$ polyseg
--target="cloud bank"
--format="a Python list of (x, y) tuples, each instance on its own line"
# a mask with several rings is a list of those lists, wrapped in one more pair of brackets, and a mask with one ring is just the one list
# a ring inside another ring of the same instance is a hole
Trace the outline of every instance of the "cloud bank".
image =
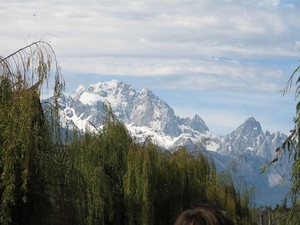
[[(80, 83), (91, 84), (103, 79), (118, 78), (133, 83), (142, 88), (143, 84), (159, 93), (166, 89), (174, 96), (176, 91), (191, 91), (212, 100), (211, 93), (237, 93), (241, 96), (250, 96), (254, 93), (260, 93), (262, 99), (270, 93), (277, 94), (283, 87), (289, 76), (299, 61), (300, 35), (300, 10), (299, 1), (259, 0), (247, 0), (167, 1), (65, 1), (3, 1), (0, 8), (1, 18), (1, 55), (5, 56), (31, 42), (40, 39), (49, 41), (55, 51), (67, 83), (67, 90), (74, 90)], [(236, 119), (236, 114), (226, 110), (226, 114), (232, 120)], [(178, 110), (182, 111), (178, 103), (173, 101)], [(229, 104), (239, 105), (228, 98)], [(220, 94), (219, 100), (225, 95)], [(246, 107), (244, 112), (249, 111)]]

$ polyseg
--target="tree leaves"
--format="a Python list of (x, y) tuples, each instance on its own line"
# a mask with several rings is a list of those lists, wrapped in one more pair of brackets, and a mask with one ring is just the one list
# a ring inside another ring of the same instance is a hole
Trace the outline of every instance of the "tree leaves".
[[(287, 152), (289, 153), (290, 162), (293, 163), (291, 179), (292, 185), (290, 193), (286, 196), (285, 203), (287, 200), (287, 198), (290, 198), (292, 203), (292, 207), (287, 218), (284, 218), (284, 224), (295, 224), (294, 222), (300, 219), (295, 215), (299, 214), (299, 207), (300, 185), (300, 175), (299, 177), (300, 171), (300, 131), (300, 101), (296, 105), (296, 116), (294, 119), (295, 127), (291, 130), (291, 134), (287, 138), (281, 146), (276, 149), (277, 154), (269, 163), (262, 168), (262, 172), (265, 172), (269, 166), (273, 165), (275, 162), (279, 161), (284, 153)], [(290, 90), (292, 86), (292, 82), (294, 77), (297, 72), (300, 72), (300, 65), (294, 71), (288, 81), (286, 87), (280, 92), (284, 95)], [(300, 84), (299, 86), (300, 79), (300, 75), (296, 81), (296, 85), (298, 85), (295, 92), (295, 99), (299, 98), (300, 92)]]
[[(50, 204), (47, 191), (45, 177), (46, 169), (41, 152), (46, 150), (46, 147), (53, 146), (53, 140), (51, 138), (51, 129), (45, 121), (43, 110), (41, 106), (39, 94), (43, 83), (47, 81), (50, 75), (51, 59), (55, 58), (55, 54), (50, 45), (42, 41), (37, 41), (17, 51), (6, 57), (0, 57), (0, 125), (1, 129), (0, 138), (0, 171), (1, 175), (0, 190), (1, 203), (0, 208), (0, 224), (32, 224), (33, 218), (40, 219), (40, 223), (52, 212), (50, 208), (45, 210)], [(53, 85), (58, 87), (57, 94), (61, 93), (60, 83)]]
[[(195, 152), (189, 152), (185, 147), (181, 147), (172, 153), (162, 150), (148, 139), (142, 144), (136, 142), (134, 137), (131, 137), (125, 126), (115, 117), (108, 103), (105, 105), (106, 115), (102, 128), (94, 133), (88, 132), (84, 133), (74, 130), (72, 135), (64, 135), (61, 129), (57, 101), (64, 87), (64, 83), (60, 74), (60, 68), (57, 64), (54, 52), (48, 43), (39, 41), (25, 47), (4, 58), (0, 56), (0, 195), (1, 199), (0, 212), (0, 223), (5, 225), (16, 224), (130, 224), (170, 224), (182, 210), (192, 205), (205, 202), (218, 204), (226, 209), (241, 224), (249, 224), (250, 217), (242, 218), (250, 213), (249, 193), (246, 188), (244, 193), (236, 191), (229, 173), (217, 174), (216, 169), (212, 162), (202, 155), (200, 150)], [(54, 105), (43, 108), (40, 101), (40, 94), (43, 84), (47, 84), (51, 71), (52, 62), (54, 62)], [(243, 210), (238, 212), (240, 205)], [(67, 129), (66, 134), (72, 134)]]

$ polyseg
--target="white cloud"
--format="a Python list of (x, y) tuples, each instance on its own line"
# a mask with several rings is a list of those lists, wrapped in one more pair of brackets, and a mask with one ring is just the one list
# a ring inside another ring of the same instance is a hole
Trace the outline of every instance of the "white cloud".
[(166, 59), (162, 58), (148, 58), (108, 57), (96, 57), (94, 58), (80, 58), (80, 60), (72, 58), (65, 58), (61, 63), (61, 67), (72, 73), (80, 73), (85, 74), (89, 73), (111, 76), (127, 76), (140, 78), (156, 76), (166, 80), (166, 82), (157, 84), (156, 87), (164, 87), (169, 89), (198, 90), (219, 89), (242, 92), (260, 91), (269, 92), (278, 92), (282, 89), (282, 85), (285, 81), (283, 71), (259, 65), (253, 65), (236, 61), (220, 60), (195, 59), (183, 58), (170, 58)]
[[(64, 1), (57, 5), (55, 0), (54, 4), (50, 2), (37, 2), (12, 4), (6, 3), (3, 12), (3, 29), (8, 36), (18, 36), (25, 39), (28, 35), (39, 38), (45, 33), (51, 33), (61, 40), (56, 49), (64, 48), (66, 54), (73, 55), (72, 48), (78, 48), (85, 51), (76, 53), (87, 57), (95, 54), (140, 56), (144, 55), (161, 56), (193, 57), (197, 55), (208, 55), (235, 58), (257, 56), (261, 57), (273, 55), (283, 55), (291, 56), (295, 54), (289, 50), (281, 51), (287, 47), (282, 43), (293, 32), (286, 30), (286, 25), (293, 21), (295, 26), (299, 26), (294, 20), (298, 11), (291, 9), (286, 17), (284, 12), (273, 9), (258, 8), (244, 5), (238, 2), (230, 3), (219, 1), (211, 1), (199, 2), (195, 1), (161, 2), (143, 2), (143, 4), (134, 1), (112, 2), (93, 1), (82, 4)], [(278, 50), (274, 52), (275, 44)]]
[[(296, 21), (299, 16), (299, 8), (280, 8), (279, 0), (251, 1), (187, 1), (167, 2), (149, 1), (145, 2), (129, 1), (108, 2), (104, 1), (87, 1), (83, 2), (75, 1), (32, 1), (28, 2), (16, 1), (6, 1), (1, 10), (1, 23), (2, 27), (1, 38), (1, 52), (7, 54), (24, 45), (42, 37), (50, 41), (60, 61), (64, 67), (64, 71), (73, 72), (74, 68), (79, 72), (112, 74), (158, 76), (172, 74), (209, 74), (219, 81), (218, 75), (253, 77), (259, 66), (247, 66), (244, 62), (240, 65), (236, 64), (212, 63), (208, 58), (225, 58), (229, 61), (270, 59), (295, 58), (299, 57), (299, 34), (300, 24)], [(264, 69), (265, 73), (279, 75), (274, 68)], [(214, 72), (208, 72), (210, 64)]]
[[(150, 80), (148, 88), (165, 89), (173, 93), (179, 90), (192, 91), (221, 91), (243, 93), (278, 93), (288, 78), (287, 61), (299, 62), (299, 49), (300, 11), (298, 1), (260, 0), (234, 0), (230, 1), (216, 0), (198, 1), (194, 0), (183, 1), (81, 1), (2, 1), (0, 11), (1, 18), (0, 49), (1, 55), (5, 56), (31, 42), (42, 38), (50, 43), (54, 49), (67, 80), (75, 86), (84, 79), (72, 80), (73, 75), (85, 74), (84, 81), (91, 79), (89, 83), (95, 83), (105, 76), (121, 77), (125, 79)], [(230, 121), (237, 117), (236, 113), (228, 114), (223, 121)]]

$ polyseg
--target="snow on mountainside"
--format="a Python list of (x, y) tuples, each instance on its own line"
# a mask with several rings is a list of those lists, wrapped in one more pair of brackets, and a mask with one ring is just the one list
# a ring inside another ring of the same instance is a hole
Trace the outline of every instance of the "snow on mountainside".
[[(287, 193), (290, 185), (286, 176), (290, 174), (291, 168), (291, 164), (286, 164), (286, 166), (278, 168), (272, 166), (265, 174), (261, 174), (259, 168), (273, 159), (276, 153), (275, 150), (286, 140), (287, 136), (279, 131), (273, 134), (268, 131), (264, 133), (259, 122), (252, 117), (250, 117), (241, 125), (235, 130), (226, 136), (216, 151), (216, 153), (228, 157), (233, 157), (237, 161), (238, 174), (244, 176), (248, 182), (261, 189), (259, 194), (261, 203), (272, 205), (281, 202), (277, 199), (283, 199), (285, 194)], [(283, 155), (282, 161), (287, 161), (287, 155)], [(282, 177), (286, 177), (284, 181)], [(218, 159), (218, 156), (214, 157)]]
[(149, 135), (153, 141), (163, 149), (172, 150), (179, 146), (185, 146), (190, 150), (200, 150), (212, 157), (218, 170), (223, 170), (230, 167), (233, 162), (237, 165), (237, 172), (236, 176), (244, 176), (247, 182), (252, 184), (260, 189), (259, 197), (255, 200), (257, 205), (274, 205), (281, 202), (288, 189), (289, 184), (285, 183), (282, 187), (278, 185), (283, 174), (274, 168), (270, 168), (266, 174), (261, 175), (258, 168), (274, 157), (275, 150), (284, 141), (287, 136), (280, 132), (272, 134), (269, 131), (263, 132), (260, 123), (252, 117), (249, 118), (234, 131), (224, 137), (211, 133), (203, 120), (198, 114), (191, 118), (181, 118), (175, 114), (172, 108), (165, 102), (159, 99), (154, 93), (147, 89), (137, 92), (130, 84), (115, 80), (111, 80), (113, 81), (93, 84), (86, 88), (80, 85), (75, 92), (68, 96), (63, 96), (60, 100), (60, 113), (63, 119), (63, 124), (70, 127), (75, 126), (82, 130), (88, 129), (92, 130), (96, 127), (101, 126), (101, 120), (105, 112), (103, 106), (104, 101), (109, 103), (114, 113), (126, 126), (129, 131), (142, 143)]
[(269, 131), (263, 132), (260, 123), (252, 117), (249, 118), (233, 132), (227, 135), (217, 150), (218, 153), (225, 155), (239, 155), (244, 154), (256, 156), (259, 156), (269, 161), (276, 155), (275, 149), (288, 137), (279, 131), (271, 135)]
[(82, 130), (88, 127), (91, 130), (101, 125), (101, 119), (104, 114), (103, 102), (109, 103), (114, 113), (141, 142), (145, 140), (147, 136), (152, 136), (152, 140), (160, 146), (166, 149), (171, 149), (180, 145), (186, 145), (193, 149), (200, 144), (199, 140), (206, 138), (209, 142), (208, 146), (210, 150), (216, 150), (222, 138), (209, 132), (208, 128), (204, 121), (197, 115), (192, 118), (181, 118), (175, 115), (173, 109), (166, 103), (153, 94), (153, 92), (147, 89), (138, 92), (129, 84), (115, 80), (108, 82), (92, 84), (87, 88), (80, 86), (70, 96), (64, 97), (60, 100), (61, 108), (61, 115), (64, 115), (64, 124), (71, 126), (75, 125)]

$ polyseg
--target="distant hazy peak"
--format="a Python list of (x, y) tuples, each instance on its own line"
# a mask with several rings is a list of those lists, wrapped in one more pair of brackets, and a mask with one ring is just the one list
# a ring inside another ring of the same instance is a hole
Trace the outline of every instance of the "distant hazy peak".
[(201, 117), (197, 114), (196, 114), (191, 121), (191, 128), (200, 132), (201, 133), (206, 133), (204, 132), (209, 131), (209, 129), (206, 124)]
[(205, 124), (205, 123), (201, 117), (197, 114), (196, 113), (192, 120), (201, 122), (201, 123)]
[(247, 118), (243, 124), (253, 125), (258, 124), (260, 123), (253, 117), (248, 117), (250, 118)]
[(260, 123), (257, 121), (252, 117), (248, 118), (247, 118), (244, 123), (237, 128), (235, 132), (241, 135), (248, 135), (253, 134), (251, 135), (257, 136), (261, 134), (262, 133), (262, 129)]

